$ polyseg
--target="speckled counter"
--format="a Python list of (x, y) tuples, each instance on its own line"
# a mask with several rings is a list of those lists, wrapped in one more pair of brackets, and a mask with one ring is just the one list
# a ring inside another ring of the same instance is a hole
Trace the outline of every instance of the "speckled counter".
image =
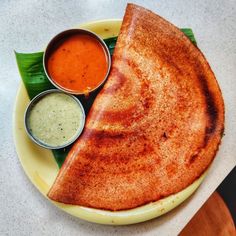
[(110, 1), (106, 0), (96, 1), (91, 0), (87, 1), (26, 0), (22, 1), (2, 0), (0, 6), (0, 78), (1, 82), (0, 91), (0, 115), (1, 119), (0, 126), (1, 151), (0, 158), (0, 181), (1, 185), (0, 200), (0, 235), (127, 235), (131, 234), (142, 235), (177, 235), (236, 164), (236, 144), (235, 140), (236, 128), (236, 19), (236, 0), (214, 1), (144, 1), (134, 1), (148, 8), (180, 27), (189, 27), (193, 29), (199, 46), (208, 60), (216, 76), (222, 91), (225, 102), (226, 112), (225, 134), (219, 151), (210, 169), (207, 177), (199, 189), (192, 197), (179, 207), (164, 216), (147, 222), (129, 226), (106, 226), (89, 223), (69, 215), (58, 209), (43, 197), (27, 178), (19, 162), (14, 145), (12, 131), (12, 122), (13, 108), (20, 79), (14, 56), (14, 50), (25, 52), (40, 51), (52, 36), (63, 30), (83, 22), (94, 20), (112, 18), (122, 18), (127, 1)]

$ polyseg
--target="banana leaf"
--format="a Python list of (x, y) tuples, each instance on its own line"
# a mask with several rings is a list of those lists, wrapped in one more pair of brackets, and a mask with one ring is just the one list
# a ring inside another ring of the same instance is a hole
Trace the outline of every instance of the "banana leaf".
[[(27, 91), (28, 95), (30, 99), (34, 98), (35, 96), (44, 91), (50, 89), (55, 88), (48, 79), (44, 71), (43, 64), (43, 52), (29, 53), (23, 53), (15, 52), (16, 59), (19, 71), (24, 85)], [(61, 167), (71, 147), (70, 145), (69, 147), (52, 151), (56, 162), (57, 162), (59, 168)], [(83, 96), (78, 96), (85, 109), (85, 113), (88, 114), (89, 110), (92, 105), (94, 100), (99, 92), (99, 90), (89, 95), (89, 99)], [(110, 38), (104, 39), (104, 41), (108, 47), (111, 55), (113, 54), (116, 42), (117, 41), (117, 37)], [(191, 41), (195, 46), (197, 43), (193, 33), (190, 28), (185, 28), (181, 30)]]

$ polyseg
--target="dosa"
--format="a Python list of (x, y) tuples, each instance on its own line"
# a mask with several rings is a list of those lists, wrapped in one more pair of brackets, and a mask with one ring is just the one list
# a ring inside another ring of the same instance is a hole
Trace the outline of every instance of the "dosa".
[(220, 143), (224, 126), (224, 106), (221, 92), (214, 75), (204, 56), (177, 27), (150, 11), (132, 4), (128, 4), (114, 53), (110, 75), (106, 83), (96, 99), (88, 115), (84, 131), (81, 137), (77, 140), (69, 154), (48, 194), (49, 198), (59, 202), (109, 210), (121, 210), (134, 208), (160, 199), (180, 191), (188, 186), (202, 174), (214, 159)]

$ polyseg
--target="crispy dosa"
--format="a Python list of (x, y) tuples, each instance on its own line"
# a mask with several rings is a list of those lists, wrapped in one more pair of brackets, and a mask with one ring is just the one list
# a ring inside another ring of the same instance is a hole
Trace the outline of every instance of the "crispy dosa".
[(180, 191), (188, 186), (202, 174), (212, 161), (218, 149), (223, 131), (224, 125), (224, 106), (221, 92), (214, 75), (204, 56), (177, 27), (150, 11), (132, 4), (128, 4), (113, 57), (112, 68), (108, 80), (97, 97), (88, 115), (84, 131), (81, 137), (77, 140), (69, 154), (48, 194), (49, 198), (59, 202), (109, 210), (120, 210), (134, 208), (147, 203), (155, 201)]

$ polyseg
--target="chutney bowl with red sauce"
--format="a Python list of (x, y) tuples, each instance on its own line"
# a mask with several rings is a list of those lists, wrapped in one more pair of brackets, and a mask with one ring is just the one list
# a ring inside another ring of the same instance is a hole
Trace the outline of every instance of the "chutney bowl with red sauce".
[(43, 60), (43, 65), (46, 76), (53, 85), (64, 92), (76, 95), (87, 95), (101, 87), (105, 82), (109, 74), (111, 66), (111, 57), (108, 48), (102, 39), (96, 34), (84, 29), (69, 29), (58, 34), (51, 39), (45, 50)]

